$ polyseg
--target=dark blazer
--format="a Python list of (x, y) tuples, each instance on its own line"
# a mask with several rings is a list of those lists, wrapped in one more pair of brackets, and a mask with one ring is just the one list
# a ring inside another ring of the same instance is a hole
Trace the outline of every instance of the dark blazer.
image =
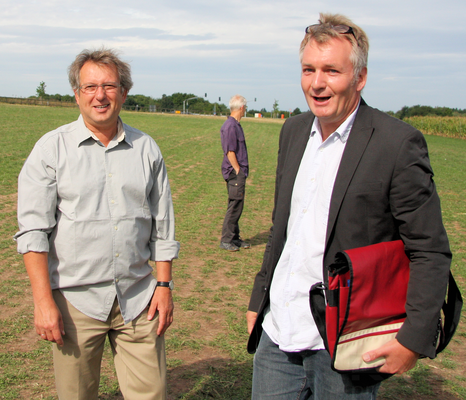
[[(325, 280), (327, 276), (324, 265), (332, 264), (336, 252), (386, 241), (402, 239), (410, 261), (410, 276), (406, 306), (407, 318), (397, 336), (398, 341), (408, 348), (425, 356), (434, 357), (438, 332), (437, 325), (447, 286), (451, 257), (447, 236), (443, 226), (439, 201), (428, 156), (427, 146), (422, 133), (407, 124), (369, 106), (362, 100), (344, 151), (335, 182), (330, 205), (323, 266)], [(285, 244), (294, 181), (309, 137), (314, 118), (313, 114), (308, 112), (289, 119), (284, 124), (280, 135), (275, 193), (275, 202), (272, 218), (273, 222), (261, 269), (256, 276), (248, 310), (258, 312), (258, 318), (248, 344), (248, 352), (254, 352), (258, 344), (262, 330), (263, 311), (269, 302), (269, 291), (274, 271)]]

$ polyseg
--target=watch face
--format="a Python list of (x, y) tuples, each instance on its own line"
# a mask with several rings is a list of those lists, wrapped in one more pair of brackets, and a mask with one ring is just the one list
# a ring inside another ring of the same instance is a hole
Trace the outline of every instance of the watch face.
[(172, 279), (169, 283), (169, 287), (171, 291), (172, 290), (174, 289), (174, 283)]

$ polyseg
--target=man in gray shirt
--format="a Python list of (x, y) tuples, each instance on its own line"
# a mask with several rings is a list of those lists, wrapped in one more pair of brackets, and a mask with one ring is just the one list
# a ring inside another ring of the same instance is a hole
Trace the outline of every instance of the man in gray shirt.
[[(151, 137), (123, 123), (118, 115), (132, 85), (129, 65), (119, 59), (115, 51), (103, 48), (96, 51), (83, 50), (69, 67), (69, 78), (81, 114), (78, 120), (48, 133), (37, 142), (20, 173), (18, 187), (18, 211), (19, 231), (16, 236), (18, 252), (22, 253), (33, 291), (35, 329), (42, 339), (52, 342), (57, 390), (60, 399), (97, 399), (100, 374), (100, 365), (105, 338), (110, 340), (121, 391), (126, 399), (166, 399), (166, 366), (163, 334), (173, 321), (172, 282), (172, 260), (178, 256), (179, 244), (175, 239), (173, 204), (165, 166), (159, 147)], [(157, 280), (153, 276), (148, 260), (155, 261)]]

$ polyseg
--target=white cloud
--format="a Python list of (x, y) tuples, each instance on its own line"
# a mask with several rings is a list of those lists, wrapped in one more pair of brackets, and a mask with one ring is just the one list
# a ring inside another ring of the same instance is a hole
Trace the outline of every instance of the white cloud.
[(49, 93), (70, 93), (65, 70), (76, 54), (84, 48), (104, 45), (122, 50), (124, 59), (131, 60), (135, 84), (133, 92), (158, 97), (178, 91), (203, 95), (206, 91), (213, 102), (219, 95), (226, 104), (229, 96), (237, 92), (258, 100), (253, 107), (270, 109), (276, 98), (282, 108), (307, 108), (299, 84), (298, 48), (306, 25), (317, 22), (319, 11), (344, 13), (365, 29), (370, 38), (369, 79), (364, 95), (369, 104), (385, 110), (396, 110), (405, 105), (420, 104), (466, 108), (463, 92), (465, 88), (464, 68), (466, 53), (464, 19), (466, 4), (463, 0), (450, 0), (439, 2), (432, 0), (397, 0), (376, 3), (371, 0), (350, 2), (338, 0), (332, 3), (306, 0), (268, 1), (225, 0), (221, 2), (181, 0), (177, 2), (146, 0), (131, 2), (124, 0), (104, 1), (0, 0), (0, 46), (1, 58), (0, 95), (28, 96), (34, 94), (38, 83), (44, 79)]

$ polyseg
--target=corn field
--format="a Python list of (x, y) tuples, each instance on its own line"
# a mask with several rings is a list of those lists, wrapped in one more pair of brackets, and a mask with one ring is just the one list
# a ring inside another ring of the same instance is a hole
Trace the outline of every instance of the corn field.
[(416, 116), (405, 118), (404, 121), (408, 123), (425, 134), (466, 139), (466, 117), (450, 117), (428, 116)]

